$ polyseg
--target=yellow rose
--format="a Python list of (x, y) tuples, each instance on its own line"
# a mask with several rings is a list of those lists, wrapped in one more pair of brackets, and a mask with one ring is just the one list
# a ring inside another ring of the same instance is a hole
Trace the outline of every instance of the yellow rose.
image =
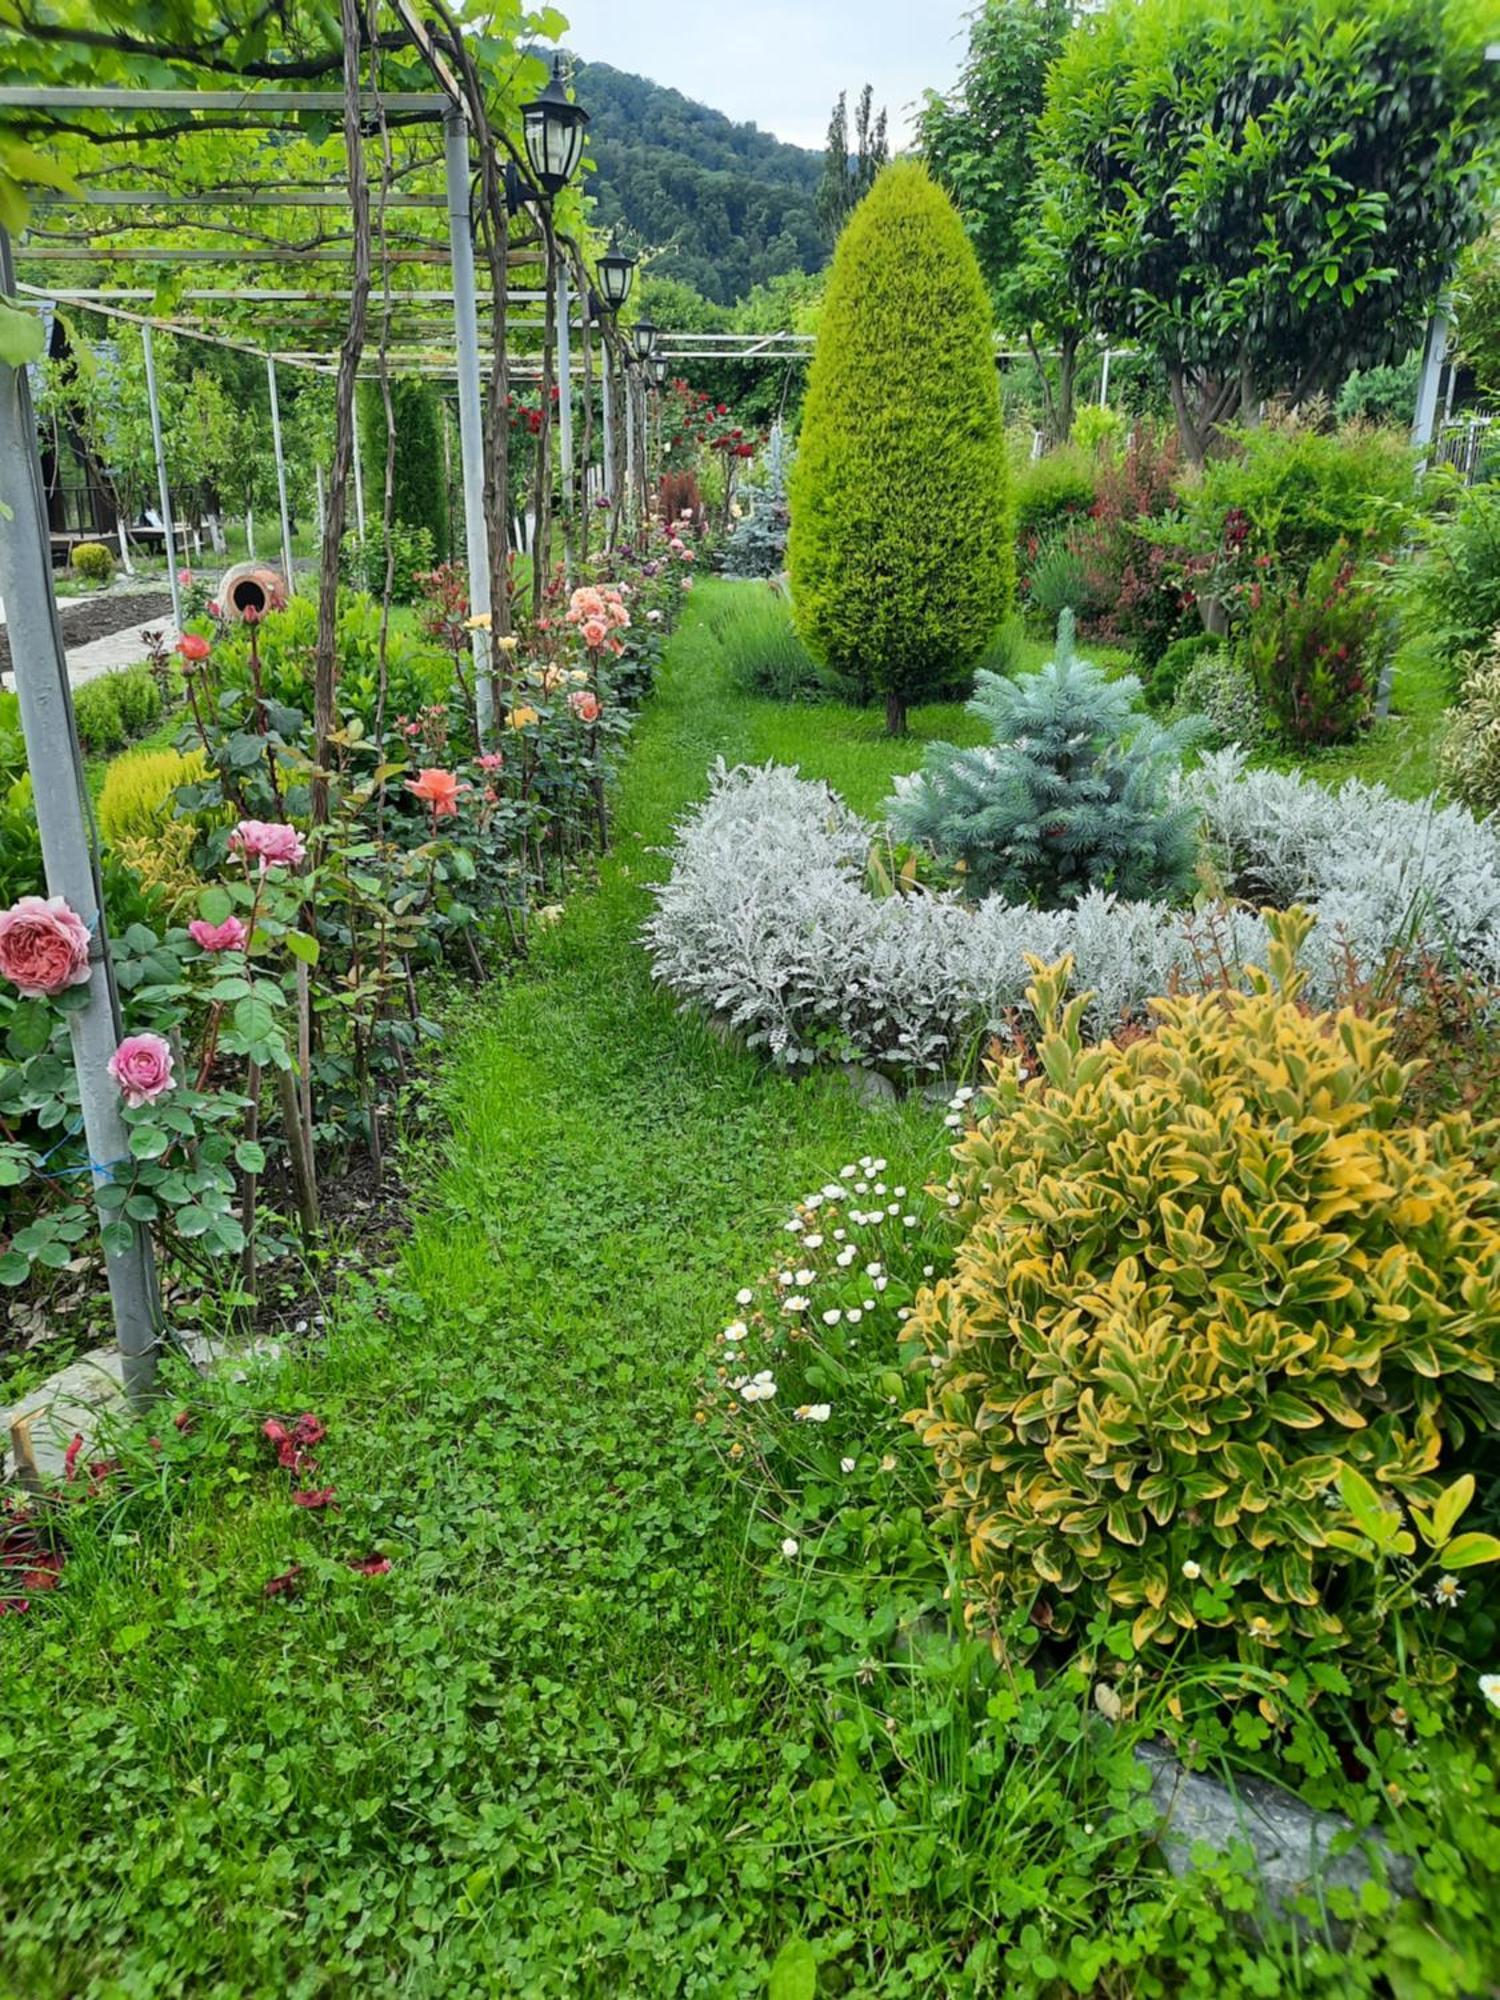
[[(497, 644), (499, 650), (511, 655), (515, 654), (518, 649), (519, 642), (516, 636), (512, 634), (507, 634), (498, 639)], [(485, 622), (488, 626), (488, 618)]]
[(520, 729), (536, 723), (540, 720), (539, 713), (534, 707), (523, 705), (512, 710), (508, 718), (509, 726), (514, 729)]
[(472, 631), (489, 631), (491, 627), (491, 615), (488, 611), (471, 617), (465, 621), (465, 629)]

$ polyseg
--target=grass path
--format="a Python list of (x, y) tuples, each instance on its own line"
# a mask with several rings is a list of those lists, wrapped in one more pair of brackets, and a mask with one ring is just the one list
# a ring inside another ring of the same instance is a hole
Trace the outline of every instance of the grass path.
[[(930, 1153), (931, 1115), (861, 1110), (838, 1080), (779, 1081), (653, 993), (636, 934), (672, 815), (700, 791), (711, 757), (757, 752), (755, 711), (712, 682), (691, 613), (636, 740), (619, 804), (616, 852), (520, 976), (475, 998), (441, 1090), (450, 1129), (398, 1271), (334, 1308), (324, 1350), (238, 1389), (225, 1384), (185, 1437), (165, 1425), (159, 1487), (85, 1512), (63, 1589), (28, 1617), (0, 1623), (0, 1755), (7, 1773), (6, 1834), (0, 1845), (0, 1991), (22, 1995), (761, 1992), (779, 1934), (795, 1922), (795, 1845), (784, 1803), (805, 1724), (779, 1694), (742, 1549), (746, 1517), (692, 1425), (694, 1386), (704, 1346), (753, 1260), (760, 1269), (788, 1199), (863, 1146)], [(337, 1486), (338, 1512), (297, 1511), (255, 1430), (266, 1411), (315, 1410), (330, 1427), (317, 1476)], [(376, 1550), (392, 1557), (389, 1575), (361, 1576), (346, 1564)], [(262, 1586), (296, 1564), (298, 1589), (268, 1601)]]

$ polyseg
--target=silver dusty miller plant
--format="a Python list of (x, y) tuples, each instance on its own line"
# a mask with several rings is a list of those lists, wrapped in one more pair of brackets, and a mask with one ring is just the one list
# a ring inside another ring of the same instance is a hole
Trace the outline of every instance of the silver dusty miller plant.
[[(947, 895), (877, 895), (869, 885), (869, 856), (880, 831), (851, 811), (827, 786), (775, 765), (730, 770), (719, 763), (708, 796), (679, 826), (670, 878), (655, 890), (657, 907), (644, 932), (657, 978), (685, 1002), (725, 1021), (780, 1065), (806, 1065), (830, 1057), (918, 1075), (955, 1072), (986, 1034), (1004, 1034), (1024, 1006), (1029, 957), (1073, 955), (1075, 985), (1094, 992), (1093, 1024), (1101, 1030), (1140, 1013), (1151, 996), (1265, 958), (1261, 918), (1237, 902), (1191, 909), (1091, 892), (1066, 909), (1045, 910), (992, 895), (971, 906)], [(1239, 753), (1210, 755), (1177, 789), (1198, 815), (1206, 850), (1230, 894), (1258, 904), (1304, 902), (1319, 918), (1304, 958), (1314, 1000), (1332, 1000), (1346, 960), (1373, 974), (1392, 952), (1419, 940), (1491, 981), (1500, 981), (1500, 838), (1459, 809), (1401, 802), (1377, 786), (1350, 783), (1334, 794), (1296, 776), (1244, 771)]]

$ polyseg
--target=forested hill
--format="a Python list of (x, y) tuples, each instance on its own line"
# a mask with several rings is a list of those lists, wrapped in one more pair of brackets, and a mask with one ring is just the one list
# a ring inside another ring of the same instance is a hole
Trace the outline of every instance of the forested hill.
[(617, 222), (652, 253), (652, 272), (684, 280), (707, 297), (726, 304), (744, 296), (754, 285), (783, 272), (820, 269), (829, 251), (815, 220), (814, 197), (822, 163), (820, 153), (782, 142), (754, 125), (738, 123), (668, 87), (606, 65), (579, 61), (573, 73), (577, 97), (590, 113), (589, 144), (597, 168), (586, 185), (598, 201), (597, 216), (607, 227)]

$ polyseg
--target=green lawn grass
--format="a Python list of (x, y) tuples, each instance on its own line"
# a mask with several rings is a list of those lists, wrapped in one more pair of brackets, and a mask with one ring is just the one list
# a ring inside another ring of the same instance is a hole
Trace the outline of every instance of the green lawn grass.
[[(325, 1341), (246, 1385), (216, 1381), (186, 1437), (171, 1426), (182, 1383), (156, 1420), (165, 1444), (152, 1485), (81, 1513), (64, 1586), (25, 1618), (0, 1619), (0, 1739), (9, 1779), (0, 1866), (0, 1991), (20, 1994), (755, 1993), (807, 1894), (790, 1790), (823, 1699), (778, 1671), (741, 1554), (747, 1515), (691, 1422), (699, 1363), (739, 1284), (763, 1264), (787, 1201), (874, 1143), (920, 1179), (940, 1129), (918, 1104), (864, 1110), (838, 1078), (790, 1082), (681, 1017), (651, 985), (637, 933), (673, 814), (701, 792), (711, 756), (755, 754), (757, 718), (709, 683), (689, 632), (639, 733), (618, 807), (616, 852), (520, 976), (472, 996), (438, 1092), (448, 1135), (420, 1170), (423, 1204), (391, 1278), (331, 1301)], [(338, 1514), (298, 1511), (257, 1432), (261, 1417), (305, 1409), (330, 1425), (318, 1476), (337, 1485)], [(305, 1568), (299, 1596), (266, 1599), (262, 1586), (295, 1563)], [(393, 1558), (388, 1576), (356, 1576), (343, 1561), (378, 1548)], [(865, 1878), (835, 1893), (836, 1864), (817, 1897), (847, 1916)]]

